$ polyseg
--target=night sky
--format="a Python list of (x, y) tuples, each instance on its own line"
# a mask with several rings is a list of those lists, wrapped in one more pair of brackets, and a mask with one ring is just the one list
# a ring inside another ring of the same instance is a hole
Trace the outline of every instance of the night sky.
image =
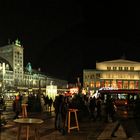
[(13, 41), (17, 38), (20, 40), (24, 48), (24, 65), (26, 66), (28, 62), (31, 62), (32, 67), (36, 69), (40, 67), (42, 71), (51, 75), (65, 79), (71, 82), (75, 82), (77, 77), (82, 77), (82, 73), (83, 69), (90, 68), (95, 68), (96, 61), (101, 61), (115, 59), (119, 59), (124, 55), (126, 59), (140, 61), (140, 37), (138, 33), (138, 19), (137, 19), (139, 11), (137, 4), (133, 4), (133, 2), (121, 3), (114, 2), (94, 1), (89, 2), (75, 1), (63, 2), (56, 0), (50, 0), (42, 2), (40, 1), (33, 1), (25, 0), (19, 3), (19, 1), (10, 2), (6, 0), (4, 2), (0, 2), (0, 46), (6, 45), (9, 39)]

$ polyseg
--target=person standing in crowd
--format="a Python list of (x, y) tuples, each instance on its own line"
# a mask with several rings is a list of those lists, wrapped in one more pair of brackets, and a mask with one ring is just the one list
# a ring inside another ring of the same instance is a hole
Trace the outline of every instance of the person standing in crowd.
[(43, 97), (45, 102), (44, 106), (45, 104), (46, 107), (47, 112), (49, 109), (49, 104), (48, 106), (49, 100), (48, 94), (47, 96), (45, 96)]
[(63, 95), (58, 95), (60, 96), (56, 96), (54, 103), (55, 113), (55, 129), (58, 130), (61, 128), (62, 116), (61, 111), (63, 99), (64, 98)]
[(96, 121), (97, 119), (101, 120), (102, 118), (101, 110), (102, 108), (102, 103), (100, 97), (98, 97), (96, 102), (97, 112)]
[(95, 113), (96, 103), (96, 99), (97, 98), (93, 97), (94, 98), (90, 97), (89, 109), (90, 111), (90, 118), (94, 120), (96, 120)]
[(49, 111), (51, 114), (51, 110), (53, 102), (52, 98), (50, 96), (50, 99), (48, 99), (48, 105)]
[(135, 101), (133, 113), (134, 113), (135, 118), (140, 118), (140, 97), (138, 95)]
[[(67, 127), (67, 123), (68, 111), (69, 106), (68, 103), (68, 98), (66, 97), (64, 97), (64, 101), (63, 101), (61, 110), (62, 116), (62, 128), (63, 126), (62, 130), (65, 131), (66, 131)], [(65, 132), (64, 131), (64, 133), (65, 133)]]
[(55, 114), (55, 129), (60, 131), (63, 135), (65, 135), (67, 130), (67, 117), (68, 103), (67, 97), (62, 96), (64, 95), (60, 95), (57, 97), (56, 98), (54, 102)]
[(21, 111), (21, 99), (18, 95), (16, 96), (15, 97), (15, 98), (13, 102), (13, 110), (15, 113), (15, 115), (13, 119), (15, 119), (19, 118), (19, 115)]
[(106, 113), (106, 122), (108, 122), (111, 117), (112, 122), (116, 121), (115, 120), (115, 111), (114, 104), (115, 106), (114, 102), (113, 98), (112, 98), (109, 96), (108, 96), (106, 101), (106, 105), (105, 109)]

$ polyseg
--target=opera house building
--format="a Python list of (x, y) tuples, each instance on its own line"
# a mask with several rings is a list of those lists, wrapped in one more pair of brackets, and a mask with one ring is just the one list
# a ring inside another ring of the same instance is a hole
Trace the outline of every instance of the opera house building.
[(96, 69), (84, 69), (83, 72), (83, 87), (87, 90), (93, 92), (95, 92), (100, 89), (104, 89), (123, 90), (139, 90), (140, 88), (140, 62), (132, 61), (124, 59), (118, 59), (116, 60), (106, 61), (100, 62), (96, 62)]

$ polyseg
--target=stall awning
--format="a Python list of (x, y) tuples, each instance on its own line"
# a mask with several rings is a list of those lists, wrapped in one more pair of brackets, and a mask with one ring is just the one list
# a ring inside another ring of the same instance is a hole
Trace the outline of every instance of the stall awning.
[(138, 89), (119, 89), (117, 90), (99, 90), (98, 92), (102, 94), (103, 92), (103, 94), (108, 93), (114, 94), (112, 93), (117, 94), (125, 94), (123, 93), (128, 94), (140, 94), (140, 90)]

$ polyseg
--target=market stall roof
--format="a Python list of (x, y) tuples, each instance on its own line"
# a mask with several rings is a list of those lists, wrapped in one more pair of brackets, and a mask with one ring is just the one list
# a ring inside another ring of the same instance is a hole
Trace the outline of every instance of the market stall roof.
[(119, 89), (115, 90), (99, 90), (98, 92), (102, 94), (108, 93), (117, 94), (125, 94), (123, 93), (128, 94), (140, 94), (140, 90), (138, 89)]

